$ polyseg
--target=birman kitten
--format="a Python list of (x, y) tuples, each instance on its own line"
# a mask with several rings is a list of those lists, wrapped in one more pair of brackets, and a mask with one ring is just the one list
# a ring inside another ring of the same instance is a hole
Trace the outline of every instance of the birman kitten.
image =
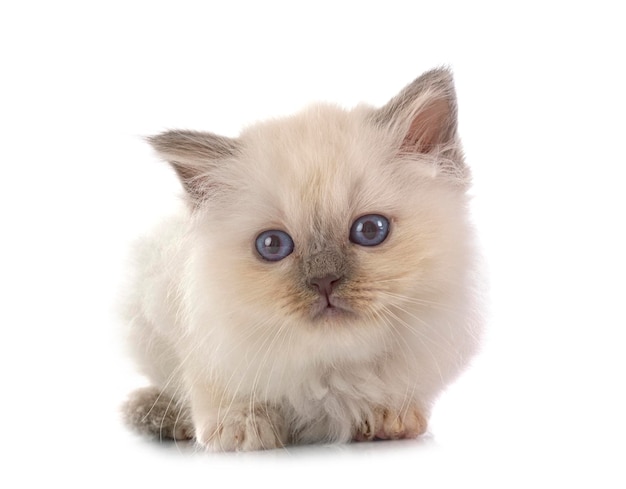
[(457, 132), (457, 108), (452, 76), (445, 68), (423, 74), (380, 109), (362, 105), (347, 111), (331, 105), (315, 105), (294, 116), (251, 125), (235, 139), (196, 131), (169, 131), (149, 139), (159, 156), (173, 166), (185, 190), (187, 211), (165, 223), (138, 246), (135, 282), (124, 307), (134, 356), (153, 386), (135, 391), (124, 406), (125, 420), (140, 432), (177, 439), (192, 439), (209, 450), (245, 450), (268, 449), (296, 443), (412, 438), (425, 432), (433, 403), (442, 390), (460, 373), (477, 350), (481, 327), (477, 304), (477, 277), (473, 233), (468, 217), (469, 174)]

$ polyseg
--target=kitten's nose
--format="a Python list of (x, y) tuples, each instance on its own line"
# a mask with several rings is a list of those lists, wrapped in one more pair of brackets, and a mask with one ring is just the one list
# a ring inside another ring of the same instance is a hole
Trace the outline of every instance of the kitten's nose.
[(314, 277), (309, 280), (309, 284), (313, 287), (318, 289), (320, 295), (324, 296), (328, 298), (332, 292), (335, 285), (340, 281), (341, 277), (334, 274), (329, 274), (322, 277)]

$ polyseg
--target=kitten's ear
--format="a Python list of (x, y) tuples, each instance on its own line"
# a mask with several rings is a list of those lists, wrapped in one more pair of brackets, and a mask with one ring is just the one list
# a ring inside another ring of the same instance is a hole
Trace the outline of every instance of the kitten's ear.
[(452, 75), (449, 70), (442, 68), (427, 72), (406, 87), (386, 105), (377, 111), (374, 119), (380, 124), (392, 131), (398, 139), (401, 153), (425, 153), (440, 152), (458, 144), (457, 135), (457, 111), (456, 98)]
[(148, 138), (149, 142), (161, 157), (173, 166), (193, 204), (197, 205), (206, 199), (213, 189), (219, 185), (211, 179), (211, 170), (219, 166), (223, 162), (236, 156), (240, 147), (237, 140), (208, 133), (192, 131), (169, 131)]

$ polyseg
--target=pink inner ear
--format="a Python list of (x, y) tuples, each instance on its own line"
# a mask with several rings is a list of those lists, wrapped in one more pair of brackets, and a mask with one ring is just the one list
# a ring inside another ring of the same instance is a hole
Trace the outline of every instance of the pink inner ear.
[(451, 136), (450, 132), (451, 118), (451, 108), (447, 99), (444, 98), (435, 100), (419, 111), (414, 118), (405, 137), (402, 145), (402, 149), (409, 152), (413, 152), (428, 153), (438, 145), (444, 142)]

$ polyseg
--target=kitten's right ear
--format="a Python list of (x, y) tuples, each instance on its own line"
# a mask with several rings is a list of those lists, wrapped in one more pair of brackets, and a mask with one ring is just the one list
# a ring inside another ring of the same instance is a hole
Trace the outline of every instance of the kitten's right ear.
[(219, 185), (212, 178), (211, 171), (224, 161), (235, 157), (239, 150), (239, 145), (237, 140), (208, 133), (193, 131), (185, 131), (175, 130), (166, 132), (148, 138), (148, 141), (157, 152), (159, 156), (170, 163), (175, 170), (193, 204), (197, 205), (206, 200)]

